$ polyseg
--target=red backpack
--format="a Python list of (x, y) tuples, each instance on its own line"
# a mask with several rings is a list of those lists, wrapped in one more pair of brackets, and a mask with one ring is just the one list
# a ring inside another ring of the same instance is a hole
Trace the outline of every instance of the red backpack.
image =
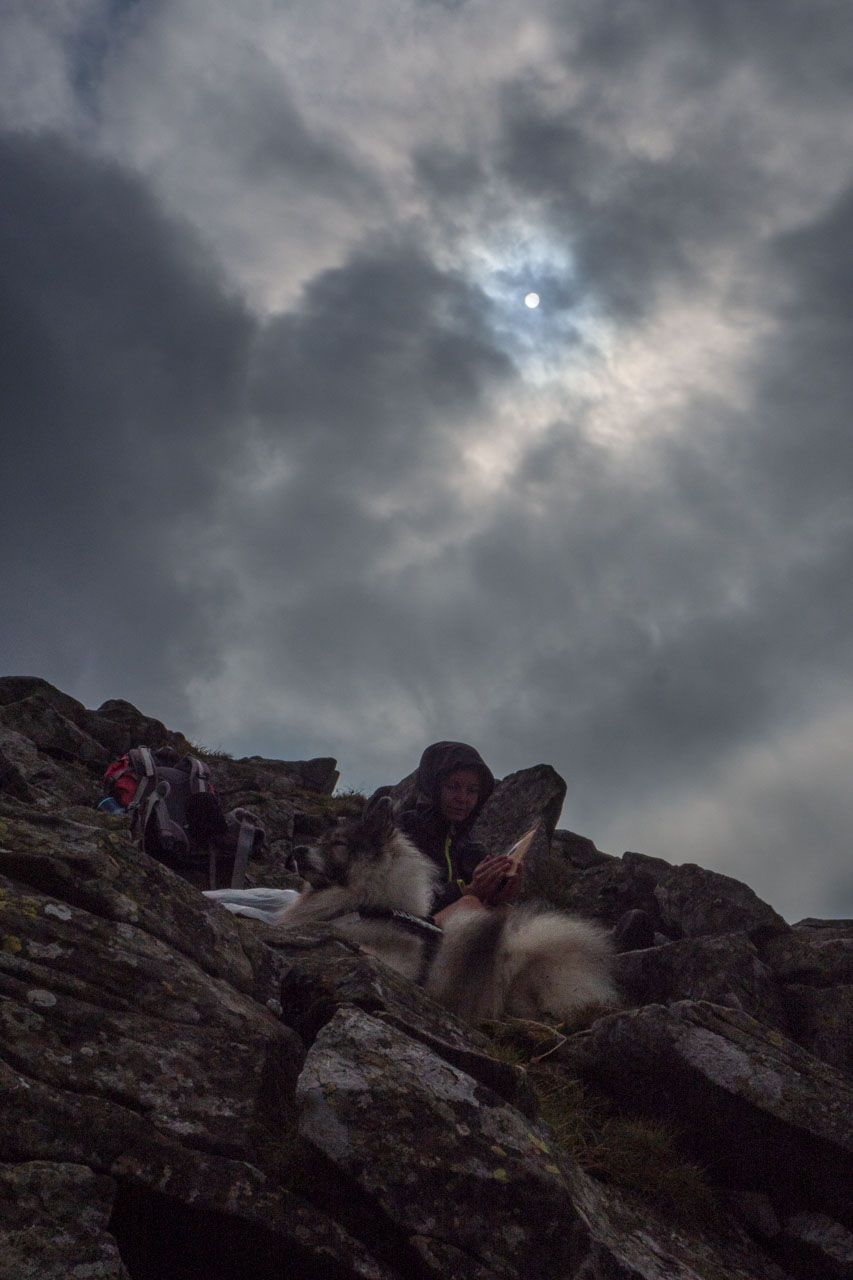
[(105, 773), (106, 794), (131, 815), (131, 830), (137, 844), (146, 853), (198, 884), (206, 867), (210, 888), (217, 889), (220, 870), (224, 878), (230, 870), (230, 887), (243, 888), (249, 855), (263, 844), (265, 832), (255, 816), (241, 808), (224, 815), (212, 785), (208, 766), (191, 754), (180, 758), (169, 749), (158, 751), (139, 746), (109, 766)]

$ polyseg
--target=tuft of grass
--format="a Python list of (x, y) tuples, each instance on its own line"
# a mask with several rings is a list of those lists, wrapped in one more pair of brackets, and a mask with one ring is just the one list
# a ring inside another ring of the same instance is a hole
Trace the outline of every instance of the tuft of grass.
[(597, 1137), (605, 1123), (606, 1111), (598, 1100), (590, 1098), (581, 1081), (544, 1064), (528, 1066), (528, 1073), (539, 1103), (541, 1117), (551, 1130), (558, 1144), (577, 1160), (588, 1171), (588, 1156), (597, 1144)]
[(503, 1061), (526, 1065), (541, 1060), (565, 1043), (566, 1036), (562, 1028), (538, 1021), (509, 1017), (501, 1020), (487, 1021), (480, 1024), (480, 1028), (489, 1040), (491, 1054)]
[(700, 1166), (685, 1159), (679, 1150), (678, 1134), (670, 1125), (642, 1118), (612, 1116), (607, 1118), (596, 1136), (596, 1141), (586, 1155), (584, 1166), (587, 1172), (603, 1180), (640, 1193), (658, 1209), (686, 1221), (712, 1224), (719, 1211), (713, 1192)]
[(656, 1210), (688, 1223), (714, 1224), (720, 1213), (713, 1191), (700, 1167), (686, 1159), (679, 1148), (678, 1132), (670, 1125), (643, 1117), (618, 1115), (609, 1099), (594, 1092), (551, 1057), (566, 1040), (567, 1028), (518, 1019), (482, 1024), (495, 1058), (525, 1065), (539, 1104), (541, 1118), (551, 1131), (555, 1140), (591, 1177), (640, 1195)]
[(362, 793), (354, 789), (336, 790), (329, 799), (331, 816), (344, 819), (359, 818), (362, 814), (368, 798)]
[(330, 824), (340, 819), (351, 819), (360, 817), (368, 798), (356, 790), (337, 791), (330, 795), (309, 791), (302, 788), (295, 788), (294, 797), (303, 801), (309, 811)]
[(571, 1154), (588, 1174), (607, 1183), (640, 1195), (658, 1211), (686, 1223), (711, 1225), (719, 1216), (719, 1205), (702, 1169), (683, 1155), (675, 1127), (646, 1117), (616, 1115), (607, 1099), (591, 1094), (581, 1081), (542, 1064), (529, 1067), (530, 1078), (540, 1103), (541, 1113), (560, 1145)]
[(205, 761), (232, 761), (234, 758), (232, 754), (219, 748), (209, 748), (192, 742), (187, 739), (187, 750), (182, 754), (188, 754), (193, 755)]

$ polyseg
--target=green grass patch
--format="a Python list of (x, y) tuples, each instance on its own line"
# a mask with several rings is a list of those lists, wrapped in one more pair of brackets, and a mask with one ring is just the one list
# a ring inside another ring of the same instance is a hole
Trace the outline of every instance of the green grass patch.
[[(538, 1100), (541, 1119), (551, 1131), (556, 1142), (592, 1177), (643, 1197), (657, 1211), (693, 1225), (711, 1225), (719, 1219), (720, 1211), (713, 1190), (700, 1167), (686, 1158), (680, 1148), (679, 1135), (672, 1126), (645, 1117), (621, 1115), (608, 1098), (592, 1090), (558, 1062), (558, 1051), (574, 1029), (518, 1019), (483, 1024), (493, 1055), (500, 1060), (524, 1065)], [(587, 1024), (595, 1015), (588, 1011)]]

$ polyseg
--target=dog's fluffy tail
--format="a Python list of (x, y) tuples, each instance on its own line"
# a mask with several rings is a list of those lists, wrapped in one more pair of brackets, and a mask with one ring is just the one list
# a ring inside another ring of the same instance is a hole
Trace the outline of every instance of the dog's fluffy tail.
[(555, 911), (529, 913), (521, 912), (508, 920), (504, 940), (505, 962), (508, 982), (505, 997), (505, 1011), (513, 1016), (531, 1018), (553, 1015), (560, 1021), (570, 1020), (579, 1010), (592, 1005), (609, 1005), (617, 1002), (617, 994), (611, 975), (613, 951), (607, 932), (591, 922)]
[(444, 943), (426, 988), (435, 998), (461, 1016), (476, 1021), (505, 1015), (562, 1022), (572, 1019), (583, 1007), (614, 1004), (618, 997), (611, 977), (612, 947), (606, 931), (592, 923), (556, 910), (515, 907), (484, 912), (459, 913), (448, 919)]

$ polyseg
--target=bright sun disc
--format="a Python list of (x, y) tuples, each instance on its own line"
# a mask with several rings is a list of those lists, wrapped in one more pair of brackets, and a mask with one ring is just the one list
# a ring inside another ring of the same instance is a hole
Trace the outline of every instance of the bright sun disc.
[(525, 296), (524, 301), (526, 306), (531, 309), (538, 307), (540, 300), (539, 295), (534, 292), (530, 292)]

